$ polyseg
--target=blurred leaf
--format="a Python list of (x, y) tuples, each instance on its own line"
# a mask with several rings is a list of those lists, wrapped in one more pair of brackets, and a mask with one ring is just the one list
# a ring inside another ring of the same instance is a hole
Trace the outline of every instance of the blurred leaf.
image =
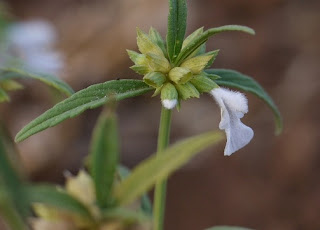
[(111, 200), (110, 197), (115, 176), (115, 174), (119, 158), (119, 151), (118, 130), (117, 119), (112, 107), (110, 110), (102, 112), (94, 128), (91, 146), (91, 174), (93, 178), (98, 205), (101, 207), (106, 207)]
[(192, 40), (190, 43), (183, 48), (178, 56), (175, 60), (174, 62), (175, 66), (180, 66), (181, 63), (199, 47), (203, 44), (212, 36), (218, 33), (224, 32), (227, 31), (238, 31), (247, 33), (251, 34), (255, 34), (254, 30), (250, 28), (245, 26), (233, 25), (225, 25), (227, 26), (223, 26), (209, 29), (198, 36), (197, 39)]
[(230, 226), (214, 226), (216, 227), (212, 227), (205, 230), (250, 230), (252, 229), (242, 227)]
[(150, 199), (147, 194), (143, 194), (141, 198), (141, 209), (146, 215), (151, 216), (153, 215), (153, 209), (152, 204), (150, 200)]
[(150, 218), (140, 211), (134, 211), (130, 210), (127, 208), (114, 208), (116, 209), (111, 209), (103, 210), (102, 213), (102, 218), (107, 219), (119, 219), (126, 222), (139, 222), (149, 220)]
[[(141, 198), (141, 205), (140, 205), (142, 212), (149, 216), (152, 216), (153, 211), (152, 204), (150, 200), (150, 199), (147, 194), (143, 194)], [(130, 175), (130, 170), (126, 167), (122, 165), (119, 165), (118, 168), (118, 173), (120, 177), (120, 180), (124, 180), (126, 178)]]
[(62, 210), (68, 211), (75, 214), (82, 216), (84, 218), (91, 219), (92, 217), (88, 210), (81, 202), (74, 198), (66, 192), (51, 185), (36, 185), (30, 186), (25, 187), (25, 192), (27, 193), (30, 203), (40, 203), (52, 206)]
[(70, 97), (59, 103), (44, 113), (24, 127), (16, 136), (16, 142), (19, 142), (27, 138), (32, 135), (48, 128), (56, 125), (67, 119), (77, 116), (86, 110), (96, 108), (103, 105), (109, 101), (110, 99), (109, 95), (113, 95), (116, 100), (120, 100), (144, 94), (152, 90), (152, 88), (140, 80), (115, 80), (90, 86), (87, 88), (77, 92)]
[(14, 168), (11, 161), (10, 157), (8, 156), (8, 152), (6, 148), (6, 144), (5, 142), (8, 138), (5, 132), (3, 127), (1, 125), (0, 130), (0, 182), (0, 186), (3, 187), (11, 198), (19, 214), (24, 217), (28, 214), (28, 212), (26, 196), (23, 192), (23, 186), (22, 181), (18, 173)]
[(9, 95), (5, 92), (6, 91), (1, 88), (0, 89), (0, 102), (10, 101)]
[(19, 90), (24, 88), (22, 84), (18, 83), (17, 81), (11, 80), (3, 80), (1, 81), (0, 82), (0, 87), (6, 91), (10, 91)]
[(11, 230), (25, 230), (27, 229), (26, 225), (23, 220), (23, 219), (19, 214), (15, 208), (15, 206), (11, 199), (11, 198), (6, 192), (4, 187), (3, 187), (1, 188), (0, 189), (0, 214), (3, 219), (8, 226), (9, 226)]
[(183, 41), (185, 36), (187, 20), (187, 9), (186, 0), (169, 0), (169, 11), (168, 20), (167, 41), (167, 48), (168, 54), (170, 61), (174, 61), (178, 55), (182, 47)]
[(221, 141), (224, 137), (223, 133), (216, 131), (214, 132), (210, 132), (189, 138), (179, 142), (163, 151), (161, 154), (153, 155), (141, 163), (134, 169), (130, 175), (116, 186), (114, 193), (115, 196), (120, 205), (125, 205), (132, 202), (146, 192), (158, 181), (160, 181), (166, 178), (172, 173), (188, 162), (191, 158), (204, 149)]
[(221, 77), (221, 78), (214, 81), (219, 85), (226, 86), (236, 88), (244, 91), (249, 92), (255, 95), (261, 99), (270, 107), (273, 112), (275, 121), (276, 129), (276, 134), (281, 134), (283, 127), (283, 123), (281, 115), (277, 107), (274, 103), (272, 99), (267, 93), (260, 85), (260, 84), (250, 77), (239, 72), (233, 70), (221, 69), (211, 69), (205, 71), (211, 74), (215, 74)]
[(0, 81), (12, 79), (35, 79), (55, 88), (68, 96), (72, 95), (74, 92), (72, 88), (67, 84), (58, 78), (50, 75), (42, 74), (37, 74), (14, 68), (0, 68)]

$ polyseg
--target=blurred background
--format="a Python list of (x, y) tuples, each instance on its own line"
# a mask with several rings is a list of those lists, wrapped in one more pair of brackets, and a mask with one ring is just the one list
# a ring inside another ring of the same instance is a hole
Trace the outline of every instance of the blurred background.
[[(188, 34), (202, 25), (206, 28), (230, 24), (238, 24), (250, 26), (256, 30), (256, 37), (234, 32), (217, 35), (207, 43), (208, 50), (221, 49), (213, 67), (235, 69), (255, 78), (273, 98), (282, 113), (284, 120), (284, 131), (279, 137), (274, 136), (274, 125), (271, 111), (262, 101), (248, 94), (249, 112), (242, 121), (254, 129), (256, 135), (249, 145), (230, 157), (223, 157), (224, 143), (201, 154), (185, 167), (174, 174), (169, 181), (165, 230), (198, 230), (215, 225), (237, 225), (264, 230), (320, 229), (320, 83), (320, 29), (320, 1), (314, 0), (227, 0), (223, 1), (203, 0), (189, 0)], [(15, 21), (42, 20), (50, 22), (57, 33), (55, 47), (60, 53), (64, 65), (58, 76), (78, 91), (92, 84), (118, 78), (141, 78), (128, 68), (132, 64), (126, 53), (126, 49), (136, 50), (136, 26), (146, 31), (153, 25), (165, 36), (168, 7), (166, 0), (27, 0), (7, 0), (9, 11)], [(88, 151), (92, 129), (100, 110), (96, 109), (32, 137), (18, 145), (25, 169), (31, 180), (63, 183), (63, 171), (67, 170), (76, 173)], [(121, 101), (118, 108), (122, 144), (122, 162), (131, 168), (155, 151), (161, 100), (150, 95)], [(27, 123), (55, 104), (49, 88), (35, 81), (27, 81), (25, 90), (10, 93), (12, 102), (0, 105), (1, 118), (5, 121), (13, 136)], [(173, 111), (172, 141), (217, 128), (220, 120), (220, 109), (207, 94), (183, 103), (181, 112)]]

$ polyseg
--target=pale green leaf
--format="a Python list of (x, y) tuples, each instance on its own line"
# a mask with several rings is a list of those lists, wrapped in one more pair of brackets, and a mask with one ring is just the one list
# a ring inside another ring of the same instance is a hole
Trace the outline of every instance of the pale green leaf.
[(187, 45), (183, 48), (177, 58), (176, 58), (174, 62), (175, 66), (178, 66), (190, 55), (199, 47), (203, 44), (212, 36), (218, 33), (224, 32), (227, 31), (239, 31), (251, 34), (255, 34), (254, 30), (250, 28), (245, 26), (233, 25), (225, 25), (227, 26), (223, 26), (209, 29), (204, 32), (195, 39), (193, 40)]
[(32, 186), (28, 186), (24, 188), (24, 190), (28, 196), (29, 202), (32, 203), (39, 203), (49, 205), (59, 209), (73, 213), (81, 216), (85, 218), (91, 219), (92, 218), (91, 214), (84, 204), (83, 204), (63, 190), (57, 188), (51, 185), (34, 185)]
[(162, 51), (166, 58), (168, 58), (166, 47), (165, 43), (160, 34), (155, 28), (151, 27), (149, 31), (149, 36), (152, 41), (160, 47)]
[[(148, 216), (152, 216), (153, 211), (152, 204), (150, 200), (150, 199), (147, 194), (143, 194), (141, 198), (141, 203), (140, 208), (141, 206), (141, 211)], [(130, 174), (130, 170), (126, 167), (122, 165), (121, 164), (118, 168), (118, 172), (121, 181), (128, 177)]]
[(187, 9), (186, 0), (169, 0), (169, 11), (168, 20), (167, 41), (167, 48), (169, 59), (172, 61), (176, 60), (175, 59), (178, 55), (182, 47), (184, 38), (185, 36), (187, 20)]
[(155, 183), (164, 179), (188, 162), (191, 158), (201, 151), (210, 146), (216, 144), (224, 138), (223, 133), (215, 131), (216, 132), (210, 132), (189, 138), (179, 142), (163, 151), (161, 154), (153, 155), (138, 165), (127, 178), (120, 182), (116, 187), (114, 191), (115, 196), (120, 205), (125, 205), (130, 203), (139, 198), (144, 193), (148, 191)]
[(109, 205), (112, 201), (110, 196), (114, 180), (119, 157), (118, 128), (116, 116), (114, 113), (113, 109), (109, 109), (108, 111), (102, 112), (95, 126), (92, 139), (91, 148), (91, 168), (90, 168), (92, 177), (93, 177), (97, 202), (100, 207), (105, 207)]
[(86, 110), (96, 108), (103, 105), (109, 101), (112, 94), (115, 100), (120, 100), (140, 95), (148, 92), (153, 89), (147, 85), (143, 81), (137, 80), (115, 80), (90, 86), (87, 88), (77, 92), (70, 97), (59, 103), (44, 113), (24, 127), (16, 136), (16, 142), (19, 142), (27, 138), (32, 135), (48, 128), (56, 125), (67, 119), (77, 116)]
[(113, 219), (120, 220), (126, 223), (133, 223), (146, 221), (150, 220), (150, 216), (145, 215), (142, 211), (134, 211), (127, 208), (113, 208), (115, 209), (110, 209), (102, 210), (102, 218), (105, 219), (110, 220), (108, 219), (115, 220)]
[(72, 95), (74, 92), (72, 88), (64, 82), (56, 77), (50, 75), (42, 74), (37, 74), (14, 68), (0, 68), (0, 81), (4, 80), (13, 79), (27, 79), (29, 78), (38, 80), (50, 86), (51, 86), (67, 95), (68, 96)]
[(283, 127), (283, 123), (282, 118), (280, 112), (270, 96), (267, 93), (260, 85), (260, 84), (250, 77), (239, 72), (233, 70), (221, 69), (211, 69), (205, 71), (208, 73), (215, 74), (221, 77), (215, 81), (218, 85), (236, 88), (244, 91), (249, 92), (255, 95), (261, 99), (270, 107), (273, 112), (275, 121), (276, 129), (276, 134), (281, 134)]

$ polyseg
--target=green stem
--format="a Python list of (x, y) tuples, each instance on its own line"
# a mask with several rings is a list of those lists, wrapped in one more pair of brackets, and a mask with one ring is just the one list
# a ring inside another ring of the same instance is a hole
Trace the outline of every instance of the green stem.
[[(154, 206), (153, 210), (154, 215), (153, 224), (153, 230), (161, 230), (163, 229), (164, 221), (165, 207), (166, 195), (166, 188), (167, 180), (162, 180), (164, 181), (158, 181), (155, 187), (154, 198)], [(171, 123), (171, 110), (168, 110), (163, 107), (162, 106), (158, 137), (158, 142), (157, 155), (161, 154), (164, 149), (168, 146), (169, 142), (170, 131)]]

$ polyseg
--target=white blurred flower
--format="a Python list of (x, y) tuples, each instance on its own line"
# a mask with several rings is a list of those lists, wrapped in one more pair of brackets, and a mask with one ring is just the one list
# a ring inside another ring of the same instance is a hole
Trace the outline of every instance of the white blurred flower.
[(229, 156), (236, 151), (240, 149), (249, 143), (253, 137), (254, 133), (252, 129), (242, 123), (240, 119), (248, 112), (248, 107), (247, 100), (245, 96), (239, 92), (234, 92), (230, 90), (223, 88), (216, 88), (211, 91), (211, 93), (221, 109), (221, 120), (219, 126), (220, 130), (225, 130), (227, 138), (226, 146), (224, 151), (224, 155)]
[(64, 65), (63, 60), (62, 54), (56, 51), (54, 47), (57, 37), (55, 29), (53, 25), (43, 20), (30, 20), (32, 21), (21, 22), (12, 24), (8, 29), (7, 33), (8, 47), (8, 51), (10, 56), (21, 59), (25, 68), (31, 71), (43, 73), (47, 73), (51, 74), (58, 75)]

